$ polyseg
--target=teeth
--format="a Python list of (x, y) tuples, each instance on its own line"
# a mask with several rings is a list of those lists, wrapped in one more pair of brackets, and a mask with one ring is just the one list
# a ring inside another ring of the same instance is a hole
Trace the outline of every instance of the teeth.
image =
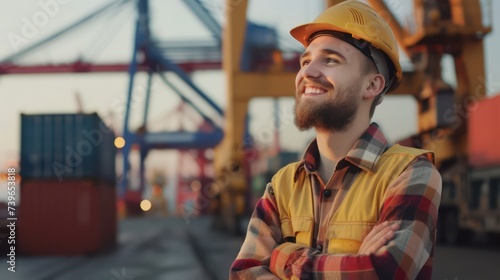
[(325, 92), (324, 90), (319, 88), (313, 87), (306, 87), (305, 92), (307, 94), (320, 94)]

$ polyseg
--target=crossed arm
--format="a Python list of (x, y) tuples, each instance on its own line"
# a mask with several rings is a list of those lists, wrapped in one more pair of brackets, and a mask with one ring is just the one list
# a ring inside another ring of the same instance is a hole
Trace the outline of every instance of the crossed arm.
[(388, 187), (380, 214), (379, 222), (363, 241), (357, 255), (342, 255), (324, 254), (314, 249), (296, 243), (282, 242), (279, 215), (274, 197), (266, 192), (257, 204), (249, 224), (246, 238), (239, 253), (230, 270), (230, 279), (288, 279), (292, 278), (309, 279), (313, 278), (356, 279), (426, 279), (431, 277), (431, 265), (437, 215), (441, 190), (441, 179), (439, 174), (428, 160), (419, 157)]

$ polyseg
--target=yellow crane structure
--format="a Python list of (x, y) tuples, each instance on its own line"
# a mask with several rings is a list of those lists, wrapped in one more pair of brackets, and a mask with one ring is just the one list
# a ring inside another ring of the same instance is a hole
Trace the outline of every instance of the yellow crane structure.
[(275, 65), (267, 72), (243, 72), (240, 67), (244, 42), (247, 19), (246, 15), (248, 0), (234, 1), (228, 0), (226, 4), (226, 22), (223, 32), (223, 69), (226, 75), (227, 105), (225, 112), (225, 118), (224, 137), (221, 144), (217, 148), (214, 162), (216, 173), (214, 192), (218, 193), (215, 207), (217, 217), (223, 227), (231, 231), (238, 230), (238, 217), (244, 214), (247, 207), (246, 200), (249, 187), (247, 177), (244, 146), (244, 133), (249, 101), (254, 97), (280, 97), (293, 96), (295, 73), (284, 71), (280, 64), (279, 53), (276, 53)]
[[(401, 49), (410, 58), (414, 69), (410, 72), (404, 72), (402, 83), (393, 94), (413, 95), (418, 105), (418, 136), (412, 138), (412, 143), (405, 143), (434, 151), (436, 155), (436, 163), (443, 173), (443, 180), (453, 182), (457, 190), (462, 190), (463, 194), (450, 199), (443, 195), (443, 205), (464, 216), (466, 186), (462, 174), (466, 171), (467, 149), (467, 107), (485, 96), (485, 79), (483, 38), (491, 31), (491, 27), (483, 24), (482, 0), (413, 0), (414, 22), (414, 31), (402, 27), (384, 1), (379, 0), (366, 1), (387, 21), (396, 35)], [(212, 191), (216, 195), (212, 205), (215, 210), (216, 218), (224, 228), (233, 231), (238, 229), (238, 217), (242, 216), (248, 207), (246, 198), (249, 188), (246, 177), (244, 144), (244, 132), (248, 103), (252, 97), (292, 97), (295, 91), (294, 82), (296, 73), (284, 71), (277, 52), (274, 66), (268, 72), (243, 72), (240, 68), (245, 35), (246, 15), (248, 0), (226, 0), (226, 21), (223, 33), (223, 67), (227, 80), (227, 105), (225, 115), (225, 133), (223, 141), (216, 150), (215, 163), (216, 176)], [(445, 83), (441, 76), (441, 61), (444, 54), (452, 55), (454, 61), (457, 84), (453, 87)], [(343, 1), (337, 0), (326, 0), (324, 4), (328, 7)]]

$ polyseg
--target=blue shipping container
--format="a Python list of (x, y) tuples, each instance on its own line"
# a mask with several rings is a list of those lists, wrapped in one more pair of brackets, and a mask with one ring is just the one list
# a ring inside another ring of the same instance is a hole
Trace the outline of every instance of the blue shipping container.
[(57, 179), (61, 181), (67, 179), (102, 179), (109, 182), (115, 182), (116, 178), (115, 171), (115, 162), (116, 150), (114, 144), (115, 134), (103, 122), (96, 113), (91, 114), (65, 114), (21, 115), (21, 159), (20, 166), (23, 179)]

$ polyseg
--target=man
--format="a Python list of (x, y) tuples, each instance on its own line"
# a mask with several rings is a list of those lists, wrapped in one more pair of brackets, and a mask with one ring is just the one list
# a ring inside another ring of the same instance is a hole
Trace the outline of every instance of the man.
[(432, 258), (435, 239), (436, 223), (441, 191), (441, 178), (433, 164), (433, 154), (426, 151), (394, 145), (390, 147), (377, 125), (370, 122), (375, 106), (381, 102), (385, 92), (395, 89), (401, 81), (402, 74), (395, 37), (387, 24), (367, 5), (354, 1), (345, 1), (326, 10), (311, 23), (294, 28), (290, 33), (307, 48), (300, 60), (301, 68), (296, 77), (295, 123), (300, 130), (315, 128), (317, 138), (309, 144), (301, 161), (288, 165), (276, 173), (256, 207), (249, 224), (246, 239), (230, 270), (231, 279), (423, 279), (430, 279), (432, 272)]

